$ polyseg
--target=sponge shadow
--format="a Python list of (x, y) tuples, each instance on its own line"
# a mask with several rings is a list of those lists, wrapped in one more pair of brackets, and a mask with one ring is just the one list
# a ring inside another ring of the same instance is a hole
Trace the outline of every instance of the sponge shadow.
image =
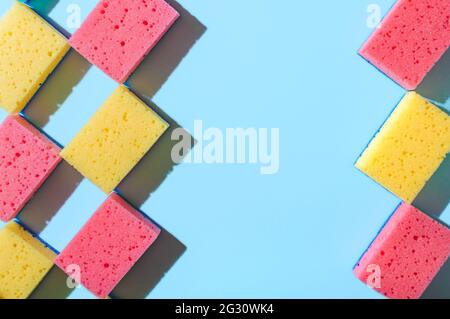
[(426, 77), (417, 89), (417, 92), (421, 95), (429, 99), (440, 106), (450, 111), (450, 100), (449, 102), (450, 94), (450, 48), (444, 54), (440, 60), (433, 68)]
[(112, 299), (144, 299), (156, 286), (168, 271), (176, 262), (186, 250), (186, 246), (163, 228), (158, 238), (154, 243), (135, 265), (127, 275), (123, 278), (110, 295)]
[(435, 217), (439, 218), (443, 213), (450, 202), (450, 189), (449, 185), (450, 177), (450, 156), (447, 156), (439, 168), (422, 190), (412, 204), (422, 211)]
[(54, 7), (58, 4), (59, 0), (44, 0), (46, 1), (38, 0), (27, 0), (29, 1), (25, 1), (25, 3), (33, 8), (37, 12), (41, 15), (46, 16), (54, 9)]
[(60, 107), (71, 93), (73, 89), (82, 79), (90, 68), (92, 66), (83, 57), (71, 48), (70, 50), (60, 63), (41, 87), (26, 107), (23, 112), (34, 124), (42, 128), (49, 122), (51, 116), (58, 111)]
[(139, 66), (126, 82), (126, 85), (143, 94), (142, 95), (151, 99), (159, 90), (189, 51), (205, 32), (207, 28), (178, 3), (173, 0), (166, 0), (169, 4), (177, 10), (180, 15), (178, 19), (168, 32), (150, 52)]
[(67, 275), (61, 270), (57, 266), (53, 266), (44, 278), (40, 283), (35, 289), (29, 297), (29, 299), (66, 299), (74, 290), (67, 286)]
[[(118, 186), (117, 191), (121, 194), (135, 207), (141, 207), (145, 202), (159, 187), (178, 164), (191, 150), (195, 144), (194, 138), (174, 120), (152, 102), (143, 98), (144, 101), (170, 125), (169, 128), (158, 141), (135, 167)], [(172, 134), (174, 131), (183, 132), (183, 138), (191, 139), (182, 143), (186, 146), (185, 154), (177, 154), (181, 157), (175, 162), (172, 158), (172, 151), (175, 145), (181, 142), (176, 139), (172, 139)], [(134, 93), (139, 96), (136, 92)]]
[(50, 220), (54, 217), (64, 204), (66, 201), (76, 189), (83, 179), (82, 175), (63, 160), (56, 168), (33, 197), (23, 209), (19, 215), (18, 218), (29, 230), (36, 234), (40, 234), (46, 227)]
[(450, 257), (439, 272), (430, 285), (426, 290), (422, 296), (422, 299), (450, 299)]

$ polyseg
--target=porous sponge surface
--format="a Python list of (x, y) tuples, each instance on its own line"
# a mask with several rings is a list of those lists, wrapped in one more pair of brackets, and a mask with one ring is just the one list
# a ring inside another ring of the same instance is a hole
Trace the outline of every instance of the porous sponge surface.
[(11, 222), (0, 230), (0, 299), (23, 299), (27, 298), (40, 282), (51, 268), (56, 257), (55, 253), (43, 245), (39, 240), (35, 238), (15, 222)]
[(95, 213), (87, 223), (58, 257), (55, 263), (65, 272), (70, 265), (78, 265), (80, 269), (80, 280), (82, 284), (99, 298), (105, 298), (138, 260), (156, 239), (161, 230), (117, 195), (113, 193)]
[(408, 90), (414, 90), (422, 81), (426, 75), (445, 52), (450, 45), (450, 1), (446, 0), (400, 0), (396, 4), (362, 48), (360, 54), (394, 80)]
[(99, 3), (76, 33), (70, 38), (70, 44), (87, 59), (117, 81), (123, 83), (134, 70), (144, 57), (156, 44), (180, 15), (172, 7), (163, 0), (144, 0), (136, 1), (114, 0), (104, 0)]
[(22, 110), (44, 81), (53, 70), (70, 48), (64, 36), (59, 33), (43, 19), (26, 6), (15, 1), (12, 7), (6, 15), (2, 19), (0, 23), (0, 107), (11, 113), (16, 113)]
[(375, 279), (368, 277), (372, 274), (370, 266), (375, 265), (379, 267), (380, 287), (374, 287), (377, 291), (388, 297), (398, 299), (415, 299), (421, 296), (450, 255), (450, 229), (427, 216), (408, 204), (404, 203), (396, 211), (354, 269), (354, 273), (362, 282), (366, 283)]
[(414, 92), (410, 92), (405, 96), (382, 128), (356, 163), (356, 167), (408, 203), (412, 202), (438, 168), (450, 151), (450, 116)]
[(8, 221), (15, 217), (32, 196), (51, 173), (61, 160), (59, 153), (61, 149), (52, 142), (24, 119), (18, 115), (9, 115), (0, 126), (0, 220), (4, 221)]
[(148, 151), (168, 128), (168, 124), (162, 119), (143, 102), (124, 87), (120, 86), (100, 108), (70, 143), (61, 151), (61, 156), (69, 163), (106, 193), (110, 193)]

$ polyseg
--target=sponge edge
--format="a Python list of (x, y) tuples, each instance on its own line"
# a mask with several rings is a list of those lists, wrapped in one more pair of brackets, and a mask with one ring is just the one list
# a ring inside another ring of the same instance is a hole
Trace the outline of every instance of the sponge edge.
[(26, 299), (42, 280), (51, 268), (56, 257), (55, 253), (43, 245), (39, 240), (35, 238), (15, 222), (11, 222), (0, 230), (0, 299)]
[(69, 42), (77, 51), (93, 64), (97, 66), (119, 83), (124, 83), (145, 56), (157, 43), (180, 15), (170, 5), (163, 0), (145, 0), (137, 1), (115, 0), (101, 0), (75, 34), (71, 38)]
[(59, 156), (60, 148), (52, 142), (24, 119), (19, 115), (9, 115), (0, 126), (0, 220), (5, 221), (9, 221), (16, 216), (37, 190), (61, 161), (61, 157)]
[(107, 194), (112, 191), (142, 158), (157, 141), (167, 129), (169, 125), (144, 103), (124, 87), (120, 86), (100, 108), (69, 144), (61, 151), (61, 156), (70, 164)]
[(99, 298), (105, 298), (153, 243), (160, 234), (160, 229), (127, 203), (114, 192), (95, 213), (87, 223), (57, 258), (56, 265), (69, 274), (69, 270), (79, 266), (81, 284), (87, 288)]
[(450, 21), (449, 17), (450, 7), (450, 0), (399, 0), (381, 23), (377, 29), (360, 50), (361, 55), (392, 79), (408, 90), (415, 90), (428, 73), (450, 46)]
[(398, 299), (415, 299), (420, 297), (444, 264), (450, 255), (450, 229), (427, 216), (408, 204), (404, 203), (399, 207), (386, 224), (378, 236), (358, 263), (354, 270), (355, 276), (385, 296)]
[(0, 107), (11, 113), (16, 113), (22, 110), (41, 85), (53, 70), (70, 48), (65, 37), (25, 5), (14, 1), (15, 2), (7, 14), (0, 20)]
[(405, 96), (356, 163), (356, 167), (406, 202), (410, 203), (414, 200), (437, 169), (450, 151), (450, 116), (414, 92), (409, 92)]

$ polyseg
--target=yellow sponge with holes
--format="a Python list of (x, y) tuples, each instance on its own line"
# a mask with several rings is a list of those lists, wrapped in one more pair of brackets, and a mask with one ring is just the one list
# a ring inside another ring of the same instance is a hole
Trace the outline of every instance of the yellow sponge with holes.
[(54, 252), (44, 246), (39, 240), (35, 238), (15, 222), (11, 222), (0, 230), (0, 299), (24, 299), (28, 297), (52, 267), (57, 255)]
[(450, 116), (440, 109), (427, 101), (416, 93), (411, 92), (406, 94), (385, 124), (356, 163), (356, 167), (406, 202), (410, 203), (414, 200), (437, 169), (450, 151)]
[(99, 187), (106, 193), (110, 193), (143, 157), (167, 129), (169, 125), (142, 101), (124, 87), (120, 86), (99, 109), (90, 120), (68, 145), (61, 152), (62, 157), (82, 174)]
[(29, 8), (23, 4), (15, 2), (10, 10), (0, 21), (0, 107), (11, 113), (16, 113), (22, 110), (41, 85), (53, 70), (70, 48), (65, 37)]

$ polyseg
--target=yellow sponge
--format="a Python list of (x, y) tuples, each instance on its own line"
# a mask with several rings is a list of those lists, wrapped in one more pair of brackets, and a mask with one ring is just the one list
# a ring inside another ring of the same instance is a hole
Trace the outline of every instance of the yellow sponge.
[(41, 85), (70, 48), (65, 37), (59, 33), (50, 25), (29, 8), (21, 3), (15, 2), (9, 12), (4, 16), (0, 22), (0, 106), (10, 113), (16, 113), (22, 110)]
[(56, 255), (54, 252), (44, 246), (39, 240), (35, 238), (15, 222), (11, 222), (0, 230), (0, 299), (26, 299), (41, 281), (53, 265)]
[(411, 203), (416, 197), (443, 161), (450, 150), (450, 116), (414, 92), (406, 94), (385, 124), (356, 163), (356, 167), (406, 202)]
[(145, 104), (128, 90), (121, 85), (106, 101), (77, 135), (61, 152), (61, 156), (81, 173), (99, 187), (106, 193), (110, 193), (132, 169), (156, 142), (167, 129), (169, 125)]

